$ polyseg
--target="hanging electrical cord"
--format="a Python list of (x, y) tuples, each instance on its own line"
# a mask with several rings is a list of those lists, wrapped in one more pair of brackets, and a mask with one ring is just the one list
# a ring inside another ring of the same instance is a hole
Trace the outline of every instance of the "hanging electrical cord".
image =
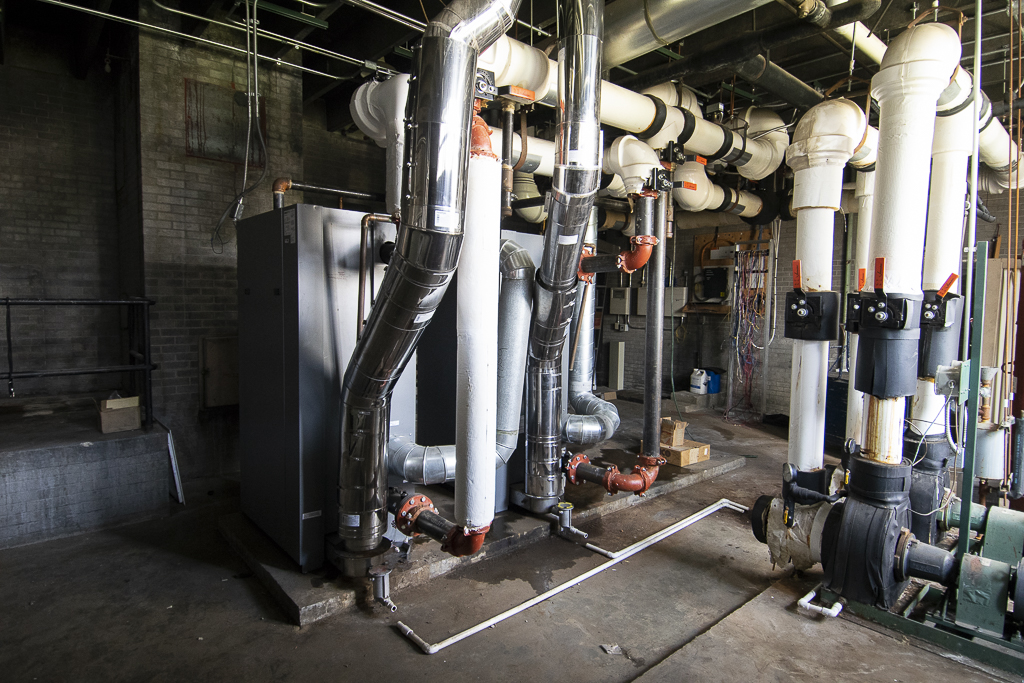
[[(258, 0), (253, 0), (250, 13), (250, 4), (246, 1), (246, 47), (247, 125), (243, 172), (242, 191), (235, 197), (222, 214), (211, 236), (211, 249), (216, 253), (223, 253), (223, 247), (226, 242), (221, 235), (222, 226), (230, 214), (235, 224), (241, 219), (244, 209), (244, 198), (255, 190), (265, 179), (269, 160), (266, 146), (260, 126), (259, 104), (258, 35), (256, 31), (257, 20), (256, 15)], [(253, 120), (262, 152), (263, 163), (260, 175), (254, 184), (246, 188), (252, 143)], [(255, 98), (255, 109), (253, 104)]]

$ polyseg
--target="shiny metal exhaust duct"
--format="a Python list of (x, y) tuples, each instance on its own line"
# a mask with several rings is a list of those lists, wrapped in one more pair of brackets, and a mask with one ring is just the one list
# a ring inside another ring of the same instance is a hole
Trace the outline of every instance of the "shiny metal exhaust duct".
[(387, 482), (385, 460), (389, 422), (390, 394), (442, 298), (457, 265), (461, 247), (466, 198), (466, 182), (478, 52), (488, 46), (511, 26), (520, 0), (454, 0), (427, 27), (418, 50), (410, 82), (406, 135), (407, 183), (396, 247), (376, 301), (344, 376), (342, 391), (343, 408), (339, 474), (339, 534), (347, 553), (371, 552), (381, 546), (387, 520)]
[[(592, 394), (595, 361), (594, 330), (596, 295), (595, 286), (577, 287), (577, 294), (570, 334), (570, 346), (572, 350), (569, 372), (568, 404), (575, 414), (566, 415), (562, 429), (563, 441), (574, 444), (589, 444), (601, 442), (612, 437), (620, 424), (620, 420), (616, 406)], [(585, 244), (596, 244), (597, 237), (596, 210), (592, 210), (591, 219), (588, 223), (584, 240)]]
[(564, 476), (562, 472), (561, 409), (561, 356), (574, 306), (577, 274), (583, 243), (582, 238), (599, 184), (601, 172), (600, 100), (603, 24), (603, 2), (599, 0), (567, 0), (563, 6), (564, 35), (559, 48), (559, 105), (557, 109), (556, 155), (543, 257), (536, 280), (527, 369), (527, 422), (525, 491), (513, 491), (513, 502), (533, 512), (544, 512), (557, 503), (564, 491)]
[[(498, 388), (496, 419), (496, 468), (506, 466), (517, 445), (521, 413), (535, 269), (532, 259), (526, 250), (511, 240), (502, 240), (499, 265), (501, 280), (499, 304), (497, 380)], [(409, 482), (426, 485), (448, 483), (455, 480), (456, 460), (454, 445), (423, 446), (395, 436), (389, 441), (387, 459), (389, 472)]]

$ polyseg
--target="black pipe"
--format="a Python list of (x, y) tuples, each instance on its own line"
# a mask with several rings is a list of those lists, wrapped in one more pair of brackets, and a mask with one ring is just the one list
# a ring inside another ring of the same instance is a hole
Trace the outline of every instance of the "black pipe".
[(657, 242), (654, 246), (647, 268), (647, 325), (645, 333), (645, 363), (643, 432), (642, 455), (649, 458), (660, 458), (660, 436), (662, 385), (663, 314), (664, 310), (667, 212), (670, 207), (668, 192), (660, 192), (653, 202), (655, 215), (652, 225)]
[(1024, 98), (1020, 98), (1013, 101), (1012, 106), (1010, 103), (1002, 102), (997, 103), (993, 102), (991, 112), (993, 117), (999, 117), (1020, 109), (1024, 108)]
[(456, 525), (452, 522), (439, 515), (428, 510), (422, 510), (416, 518), (416, 526), (417, 530), (425, 534), (439, 543), (444, 543), (451, 531)]
[(800, 110), (806, 110), (821, 102), (825, 98), (820, 93), (760, 54), (752, 58), (737, 64), (733, 67), (733, 71), (741, 78), (749, 83), (758, 85)]
[(791, 21), (772, 28), (749, 33), (718, 47), (671, 62), (624, 79), (619, 85), (635, 90), (640, 90), (666, 81), (678, 79), (691, 74), (727, 68), (775, 48), (818, 35), (827, 30), (866, 19), (878, 10), (882, 0), (863, 0), (859, 2), (848, 2), (833, 8), (832, 19), (827, 27), (816, 26), (800, 19)]
[(582, 480), (601, 485), (603, 485), (607, 469), (592, 465), (588, 463), (584, 463), (577, 466), (576, 472), (576, 476)]
[(514, 109), (509, 102), (503, 107), (502, 128), (502, 216), (511, 216), (512, 212), (513, 170), (512, 163), (513, 143)]
[(135, 298), (137, 299), (118, 300), (96, 299), (4, 299), (4, 306), (26, 305), (28, 306), (87, 305), (154, 305), (155, 301), (147, 299)]
[(383, 195), (347, 190), (336, 188), (315, 185), (294, 181), (292, 181), (290, 189), (298, 191), (312, 192), (323, 194), (329, 194), (351, 199), (359, 199), (369, 201), (383, 201)]
[(1008, 494), (1010, 498), (1017, 500), (1024, 496), (1024, 428), (1017, 427), (1024, 422), (1024, 414), (1017, 416), (1013, 431), (1012, 449), (1011, 456), (1011, 482)]
[(517, 199), (510, 202), (510, 208), (516, 210), (544, 205), (546, 200), (545, 195), (538, 195), (540, 196), (521, 199)]
[(8, 378), (19, 379), (82, 375), (87, 374), (104, 374), (126, 372), (134, 372), (149, 371), (156, 368), (154, 366), (137, 364), (137, 365), (108, 366), (93, 368), (70, 369), (45, 371), (23, 371), (7, 373)]

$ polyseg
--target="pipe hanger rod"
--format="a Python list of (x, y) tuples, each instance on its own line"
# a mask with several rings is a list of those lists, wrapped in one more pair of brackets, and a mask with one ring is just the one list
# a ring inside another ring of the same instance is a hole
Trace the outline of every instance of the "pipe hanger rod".
[[(723, 498), (713, 504), (618, 552), (617, 556), (577, 577), (559, 585), (477, 625), (465, 630), (435, 644), (428, 643), (415, 633), (412, 628), (400, 621), (396, 625), (401, 632), (427, 654), (435, 654), (450, 646), (497, 624), (575, 586), (687, 527), (724, 508), (728, 508), (740, 512), (747, 512), (747, 507)], [(596, 546), (591, 549), (601, 552)]]

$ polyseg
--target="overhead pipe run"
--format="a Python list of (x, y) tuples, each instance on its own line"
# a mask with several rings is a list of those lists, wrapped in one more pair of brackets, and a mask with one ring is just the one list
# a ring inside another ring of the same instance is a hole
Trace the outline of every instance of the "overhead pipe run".
[[(749, 33), (710, 50), (704, 50), (622, 80), (623, 87), (640, 89), (667, 81), (682, 79), (688, 75), (726, 68), (787, 44), (820, 34), (828, 29), (800, 19), (771, 28)], [(879, 9), (882, 0), (863, 0), (842, 3), (833, 9), (831, 21), (828, 26), (842, 26), (868, 18)]]
[(368, 193), (306, 183), (299, 181), (295, 181), (287, 177), (276, 178), (272, 186), (273, 198), (273, 205), (275, 209), (283, 207), (284, 194), (290, 190), (338, 196), (343, 200), (347, 198), (367, 202), (378, 202), (383, 198), (378, 194)]
[[(380, 555), (390, 544), (382, 538), (387, 522), (385, 459), (389, 422), (390, 395), (449, 284), (460, 256), (466, 201), (466, 180), (478, 50), (488, 46), (511, 26), (519, 0), (454, 0), (426, 28), (410, 79), (407, 138), (408, 173), (396, 246), (375, 304), (346, 371), (342, 391), (343, 407), (339, 472), (339, 544), (332, 544), (336, 562), (347, 568), (353, 556)], [(481, 539), (486, 529), (453, 526), (451, 546), (461, 547), (460, 539)]]
[[(775, 171), (784, 159), (788, 139), (783, 122), (772, 111), (753, 109), (747, 118), (750, 125), (746, 131), (738, 132), (702, 118), (697, 107), (683, 108), (668, 105), (657, 96), (640, 94), (609, 82), (600, 82), (600, 122), (634, 135), (656, 151), (679, 140), (688, 152), (702, 155), (713, 161), (719, 159), (736, 166), (742, 176), (754, 180), (763, 179)], [(539, 103), (552, 106), (557, 88), (556, 65), (541, 51), (505, 36), (481, 56), (481, 67), (494, 71), (496, 85), (521, 87), (533, 91)], [(645, 85), (660, 85), (669, 79), (660, 79)]]

